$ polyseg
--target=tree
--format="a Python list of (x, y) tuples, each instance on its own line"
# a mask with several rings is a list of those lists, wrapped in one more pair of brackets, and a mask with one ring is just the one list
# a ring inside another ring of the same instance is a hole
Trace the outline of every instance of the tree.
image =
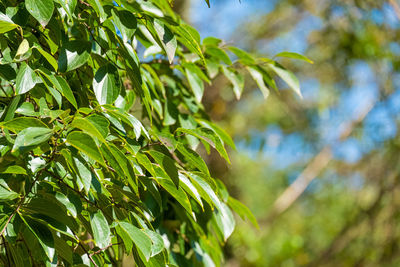
[[(5, 266), (63, 265), (120, 266), (125, 256), (131, 254), (138, 266), (200, 266), (219, 266), (224, 257), (220, 248), (233, 231), (235, 224), (231, 209), (256, 224), (254, 217), (244, 205), (230, 196), (222, 182), (211, 175), (203, 159), (195, 150), (200, 144), (209, 152), (212, 146), (229, 163), (225, 145), (235, 148), (231, 138), (218, 126), (210, 121), (201, 102), (204, 91), (204, 82), (209, 83), (221, 72), (232, 84), (235, 96), (239, 99), (244, 86), (243, 70), (249, 71), (266, 98), (269, 93), (267, 86), (277, 88), (271, 77), (273, 71), (282, 77), (300, 94), (298, 83), (294, 76), (275, 61), (266, 58), (256, 59), (251, 55), (237, 48), (228, 46), (215, 37), (201, 40), (197, 31), (180, 19), (171, 7), (172, 1), (160, 0), (144, 1), (102, 0), (35, 0), (17, 1), (1, 0), (0, 5), (0, 184), (0, 234), (2, 239), (0, 259)], [(285, 54), (290, 57), (299, 57), (293, 54)]]

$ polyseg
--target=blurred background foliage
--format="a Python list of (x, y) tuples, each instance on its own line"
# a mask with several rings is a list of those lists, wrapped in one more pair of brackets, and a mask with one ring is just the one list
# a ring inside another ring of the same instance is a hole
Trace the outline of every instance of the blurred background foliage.
[[(265, 102), (255, 84), (247, 83), (241, 101), (236, 101), (227, 81), (222, 78), (206, 91), (204, 103), (211, 115), (234, 137), (238, 150), (231, 152), (232, 165), (228, 166), (212, 153), (207, 161), (214, 175), (227, 183), (233, 195), (247, 204), (259, 220), (260, 229), (256, 229), (247, 222), (239, 221), (238, 226), (226, 249), (226, 266), (400, 266), (400, 205), (399, 156), (400, 144), (398, 134), (400, 106), (400, 9), (398, 0), (241, 0), (213, 0), (211, 10), (200, 0), (175, 1), (175, 8), (189, 21), (199, 29), (203, 38), (210, 35), (223, 38), (227, 45), (233, 43), (260, 56), (270, 57), (284, 50), (301, 53), (312, 59), (314, 64), (288, 59), (280, 59), (284, 66), (294, 71), (299, 78), (302, 88), (303, 100), (287, 89), (272, 93)], [(287, 86), (282, 81), (276, 80), (279, 88)]]

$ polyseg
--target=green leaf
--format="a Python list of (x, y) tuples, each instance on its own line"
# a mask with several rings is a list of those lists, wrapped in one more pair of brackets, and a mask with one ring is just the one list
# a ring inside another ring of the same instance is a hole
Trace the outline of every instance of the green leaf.
[(89, 59), (91, 47), (91, 43), (86, 41), (74, 40), (67, 43), (61, 48), (60, 55), (58, 59), (59, 70), (62, 72), (67, 72), (78, 68), (85, 64)]
[(13, 22), (8, 16), (0, 12), (0, 34), (10, 31), (18, 27), (18, 25)]
[(206, 65), (205, 57), (204, 57), (200, 44), (200, 37), (197, 31), (189, 25), (182, 23), (182, 24), (176, 27), (175, 26), (175, 31), (181, 36), (180, 41), (181, 42), (191, 51), (199, 56), (202, 61), (203, 65), (207, 66)]
[(173, 182), (168, 178), (167, 178), (162, 169), (156, 166), (153, 167), (156, 171), (157, 175), (156, 179), (159, 184), (179, 203), (180, 203), (185, 210), (191, 215), (192, 215), (192, 210), (190, 202), (186, 194), (181, 187), (177, 188)]
[(259, 228), (259, 226), (256, 219), (248, 207), (247, 207), (239, 201), (229, 196), (228, 199), (228, 204), (243, 220), (246, 218), (248, 218), (253, 225), (258, 228)]
[(261, 71), (255, 67), (247, 67), (247, 69), (254, 80), (258, 86), (262, 93), (265, 99), (267, 99), (269, 95), (269, 90), (265, 84), (263, 77), (263, 75)]
[(235, 69), (228, 67), (223, 66), (222, 69), (224, 74), (227, 78), (232, 84), (233, 86), (233, 90), (236, 97), (239, 100), (243, 91), (245, 80), (244, 81), (244, 76), (237, 72)]
[(210, 55), (216, 59), (216, 61), (221, 61), (228, 65), (232, 65), (232, 63), (229, 57), (226, 53), (225, 51), (218, 47), (210, 46), (212, 47), (207, 47), (206, 52), (206, 54)]
[(230, 161), (227, 153), (224, 147), (224, 145), (220, 137), (216, 135), (214, 131), (208, 128), (200, 127), (202, 128), (192, 129), (177, 128), (176, 132), (181, 132), (192, 135), (204, 141), (210, 145), (217, 150), (222, 157), (229, 163), (230, 163)]
[(0, 179), (0, 200), (4, 201), (11, 200), (12, 200), (19, 197), (19, 194), (11, 190), (3, 179)]
[(138, 228), (127, 222), (118, 222), (121, 227), (127, 234), (136, 246), (142, 253), (148, 262), (152, 254), (152, 241), (150, 237), (142, 230)]
[(215, 192), (211, 187), (204, 179), (197, 175), (193, 173), (189, 173), (189, 177), (191, 178), (193, 184), (196, 188), (201, 196), (211, 207), (215, 207), (219, 210), (223, 210), (222, 203), (218, 197)]
[(212, 130), (220, 137), (223, 142), (231, 147), (231, 148), (236, 149), (235, 145), (231, 137), (220, 127), (216, 124), (210, 121), (202, 119), (197, 119), (198, 123), (202, 125), (204, 127), (208, 128)]
[(54, 5), (53, 0), (25, 0), (25, 5), (29, 13), (44, 27), (47, 25), (51, 18), (53, 14), (54, 9)]
[(99, 163), (104, 166), (106, 166), (103, 158), (95, 142), (91, 136), (85, 133), (77, 131), (74, 131), (68, 134), (66, 142), (78, 149), (78, 150)]
[(109, 132), (109, 127), (110, 123), (105, 117), (95, 114), (94, 114), (87, 117), (85, 117), (85, 120), (89, 121), (90, 123), (96, 127), (96, 128), (105, 139), (108, 136)]
[(210, 8), (210, 4), (209, 0), (205, 0), (209, 8)]
[(176, 186), (178, 189), (179, 185), (179, 182), (178, 171), (175, 165), (175, 161), (173, 160), (168, 156), (160, 152), (153, 150), (147, 152), (152, 156), (152, 157), (168, 175)]
[(66, 12), (68, 16), (69, 16), (72, 21), (73, 18), (73, 14), (77, 4), (77, 0), (56, 0), (63, 8)]
[(18, 95), (23, 94), (29, 91), (39, 82), (40, 82), (40, 79), (32, 69), (24, 62), (23, 62), (20, 67), (16, 78), (16, 94)]
[(172, 63), (173, 59), (174, 59), (175, 53), (177, 46), (177, 41), (174, 35), (171, 31), (161, 20), (155, 19), (154, 22), (154, 28), (157, 34), (160, 39), (164, 49), (166, 53), (170, 63)]
[(282, 66), (279, 64), (275, 62), (276, 63), (271, 63), (267, 65), (283, 80), (298, 94), (301, 99), (302, 97), (302, 95), (300, 89), (300, 85), (298, 80), (296, 76), (290, 71), (286, 69)]
[(102, 23), (107, 19), (107, 15), (104, 10), (102, 3), (101, 4), (100, 0), (89, 0), (91, 7), (93, 7), (98, 14), (100, 19), (100, 23)]
[(137, 21), (135, 16), (130, 12), (126, 10), (117, 10), (113, 9), (112, 12), (114, 22), (116, 26), (120, 31), (124, 42), (128, 42), (128, 40), (131, 40), (137, 28)]
[(93, 125), (91, 121), (86, 118), (82, 118), (76, 117), (71, 124), (71, 127), (77, 128), (85, 132), (90, 135), (95, 137), (100, 141), (104, 143), (107, 141), (105, 139), (101, 132), (97, 129), (96, 125)]
[(45, 142), (53, 135), (53, 131), (50, 129), (42, 127), (28, 127), (18, 133), (18, 134), (13, 147), (12, 150), (13, 152), (18, 151), (23, 152), (27, 150), (29, 150)]
[(255, 60), (254, 60), (253, 56), (241, 49), (232, 46), (228, 48), (230, 49), (229, 50), (235, 54), (243, 64), (248, 65), (255, 64)]
[(302, 60), (307, 62), (311, 64), (315, 63), (314, 62), (308, 58), (303, 55), (293, 52), (281, 52), (274, 56), (277, 57), (285, 57), (295, 59)]
[(27, 175), (27, 174), (26, 170), (22, 167), (17, 165), (10, 165), (12, 166), (8, 166), (3, 169), (3, 168), (0, 169), (0, 173), (11, 174), (20, 174)]
[(39, 51), (42, 56), (47, 60), (54, 69), (56, 72), (58, 69), (58, 64), (55, 58), (50, 54), (41, 48), (42, 47), (37, 46), (32, 47), (34, 48), (38, 51)]
[(78, 106), (76, 100), (72, 91), (70, 87), (64, 78), (60, 76), (49, 75), (45, 74), (45, 75), (59, 92), (77, 109), (78, 109)]
[(222, 202), (221, 203), (221, 208), (216, 210), (214, 210), (214, 218), (218, 227), (221, 231), (224, 237), (225, 242), (226, 241), (232, 233), (235, 227), (235, 221), (232, 213), (228, 206)]
[(16, 113), (26, 116), (38, 116), (38, 114), (35, 110), (33, 104), (29, 102), (24, 102), (15, 110), (15, 114)]
[(181, 182), (180, 184), (181, 186), (186, 192), (188, 194), (195, 200), (197, 201), (199, 205), (203, 208), (203, 204), (201, 198), (201, 196), (196, 188), (186, 176), (181, 173), (179, 173), (179, 178)]
[(100, 248), (104, 248), (110, 244), (111, 240), (111, 234), (109, 225), (101, 210), (99, 210), (95, 213), (92, 213), (90, 217), (90, 223), (93, 234), (94, 241), (96, 245)]
[(13, 119), (12, 120), (1, 123), (0, 122), (0, 127), (7, 129), (16, 133), (17, 133), (26, 128), (31, 127), (49, 127), (40, 120), (35, 118), (25, 117), (18, 117)]
[(23, 55), (28, 52), (29, 48), (30, 48), (29, 43), (27, 39), (23, 39), (17, 50), (16, 55), (15, 53), (15, 58), (16, 58), (20, 59), (22, 55)]
[(185, 70), (187, 78), (189, 82), (189, 84), (193, 92), (197, 102), (201, 102), (204, 92), (204, 84), (202, 80), (198, 75), (187, 68)]
[(34, 235), (46, 254), (50, 261), (53, 261), (54, 256), (54, 240), (51, 231), (44, 225), (43, 224), (31, 219), (26, 219), (20, 215), (19, 217), (21, 218), (27, 227)]
[(97, 70), (93, 82), (93, 88), (96, 98), (100, 105), (109, 104), (113, 104), (116, 99), (117, 99), (120, 92), (120, 87), (121, 87), (119, 78), (118, 71), (112, 64), (108, 64), (104, 66)]
[(197, 168), (206, 175), (209, 176), (210, 176), (210, 174), (207, 166), (203, 159), (195, 151), (185, 147), (182, 143), (178, 143), (177, 148), (177, 149), (193, 166)]
[(74, 230), (78, 227), (71, 218), (67, 214), (66, 210), (58, 200), (52, 195), (47, 194), (42, 196), (31, 199), (29, 203), (25, 207), (28, 212), (38, 214), (42, 214), (47, 216)]
[(152, 242), (152, 246), (151, 251), (152, 251), (151, 256), (152, 257), (160, 253), (165, 248), (163, 239), (159, 233), (147, 229), (142, 230), (150, 237)]

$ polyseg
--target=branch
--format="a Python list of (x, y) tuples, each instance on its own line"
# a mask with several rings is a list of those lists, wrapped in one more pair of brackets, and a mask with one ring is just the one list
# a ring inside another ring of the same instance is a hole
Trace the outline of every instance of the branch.
[(398, 3), (397, 4), (396, 0), (389, 0), (389, 3), (393, 8), (395, 12), (398, 19), (400, 20), (400, 7)]
[[(308, 165), (304, 170), (296, 179), (277, 199), (274, 203), (272, 210), (264, 221), (268, 223), (272, 221), (274, 217), (282, 213), (287, 210), (306, 189), (308, 186), (320, 173), (328, 164), (331, 160), (333, 156), (331, 150), (331, 145), (326, 145), (314, 158)], [(349, 137), (353, 131), (356, 125), (362, 122), (367, 115), (372, 109), (375, 105), (375, 102), (371, 102), (363, 108), (360, 112), (358, 117), (354, 120), (349, 122), (345, 122), (340, 125), (339, 129), (341, 133), (339, 139), (342, 141)]]

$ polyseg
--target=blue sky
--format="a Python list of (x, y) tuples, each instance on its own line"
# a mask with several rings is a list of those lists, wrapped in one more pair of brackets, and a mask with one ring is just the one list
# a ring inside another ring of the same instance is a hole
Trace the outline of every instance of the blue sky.
[[(260, 132), (254, 131), (252, 140), (249, 144), (243, 140), (236, 140), (239, 151), (246, 153), (251, 157), (260, 157), (259, 148), (260, 144), (265, 143), (261, 155), (270, 161), (272, 165), (279, 169), (285, 168), (294, 164), (305, 163), (325, 144), (331, 144), (334, 148), (334, 156), (336, 160), (340, 160), (350, 163), (355, 163), (361, 159), (364, 154), (381, 147), (384, 141), (396, 135), (400, 109), (400, 90), (395, 91), (386, 101), (379, 102), (378, 87), (375, 75), (366, 62), (360, 61), (351, 64), (346, 71), (352, 82), (351, 88), (340, 88), (341, 85), (337, 85), (341, 94), (337, 103), (333, 106), (316, 115), (315, 124), (319, 130), (321, 145), (317, 146), (308, 144), (304, 137), (299, 133), (284, 134), (276, 125), (268, 125), (265, 130)], [(194, 0), (190, 13), (191, 21), (199, 31), (203, 38), (212, 35), (228, 41), (235, 41), (234, 34), (237, 28), (260, 15), (270, 12), (274, 7), (276, 1), (242, 0), (240, 4), (238, 0), (211, 0), (212, 9), (208, 8), (204, 0)], [(261, 40), (258, 45), (259, 51), (268, 55), (272, 55), (282, 51), (289, 51), (305, 53), (307, 49), (307, 38), (311, 31), (323, 27), (322, 21), (318, 18), (309, 14), (291, 31), (267, 43)], [(357, 117), (365, 105), (377, 103), (364, 120), (364, 127), (360, 136), (351, 137), (344, 141), (339, 141), (340, 131), (340, 125)], [(366, 15), (378, 24), (384, 23), (392, 27), (398, 27), (399, 23), (393, 11), (389, 5), (384, 5), (383, 10), (374, 10)], [(304, 95), (304, 103), (317, 101), (320, 85), (317, 80), (299, 77)], [(400, 46), (394, 42), (389, 48), (393, 51), (397, 51), (400, 55)], [(338, 16), (342, 16), (343, 10), (337, 9), (334, 14)], [(390, 68), (390, 62), (383, 62), (386, 67)], [(245, 104), (238, 105), (246, 112)], [(398, 76), (392, 78), (400, 80)], [(240, 43), (236, 35), (236, 41)]]

